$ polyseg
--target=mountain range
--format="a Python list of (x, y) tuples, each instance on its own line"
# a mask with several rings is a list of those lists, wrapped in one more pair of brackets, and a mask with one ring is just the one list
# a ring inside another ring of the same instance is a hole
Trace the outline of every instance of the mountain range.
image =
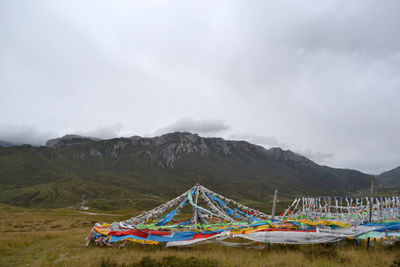
[[(213, 190), (245, 202), (260, 206), (269, 201), (275, 188), (284, 196), (291, 198), (297, 195), (341, 195), (366, 192), (370, 186), (371, 176), (356, 170), (335, 168), (319, 165), (303, 156), (277, 147), (269, 149), (243, 141), (231, 141), (220, 138), (206, 138), (187, 132), (176, 132), (149, 138), (137, 136), (126, 138), (117, 138), (105, 140), (75, 135), (70, 135), (47, 141), (46, 146), (37, 147), (29, 145), (8, 145), (0, 147), (0, 203), (30, 207), (63, 207), (80, 201), (83, 195), (89, 199), (96, 208), (113, 209), (133, 202), (140, 207), (153, 206), (155, 202), (175, 196), (186, 190), (198, 182)], [(381, 190), (397, 190), (400, 183), (400, 167), (376, 176), (376, 183)]]

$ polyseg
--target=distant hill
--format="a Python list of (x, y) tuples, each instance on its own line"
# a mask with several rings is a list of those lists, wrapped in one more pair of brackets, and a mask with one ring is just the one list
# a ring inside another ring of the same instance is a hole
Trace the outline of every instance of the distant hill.
[(7, 147), (19, 145), (21, 144), (18, 144), (6, 141), (0, 140), (0, 147)]
[(398, 167), (386, 172), (384, 172), (378, 176), (379, 184), (379, 186), (384, 187), (397, 187), (397, 189), (400, 185), (400, 167)]
[(23, 206), (62, 207), (79, 201), (83, 193), (91, 200), (104, 200), (104, 206), (111, 208), (115, 205), (120, 205), (119, 200), (167, 198), (175, 196), (198, 182), (211, 189), (236, 199), (258, 203), (264, 203), (269, 200), (274, 189), (278, 188), (281, 193), (291, 197), (297, 194), (343, 194), (368, 189), (370, 185), (370, 176), (355, 170), (333, 168), (321, 166), (306, 158), (290, 151), (277, 148), (268, 149), (242, 141), (228, 141), (221, 138), (205, 138), (186, 132), (176, 132), (157, 137), (145, 138), (137, 136), (104, 140), (79, 136), (68, 136), (48, 141), (45, 147), (34, 147), (29, 145), (5, 147), (0, 147), (0, 202)]

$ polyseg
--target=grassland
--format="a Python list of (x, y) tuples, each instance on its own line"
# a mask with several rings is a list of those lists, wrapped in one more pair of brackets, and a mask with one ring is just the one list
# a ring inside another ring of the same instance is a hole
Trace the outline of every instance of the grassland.
[(83, 240), (88, 234), (90, 229), (95, 222), (109, 222), (122, 220), (130, 217), (135, 212), (121, 211), (117, 214), (96, 214), (65, 209), (28, 209), (18, 208), (2, 205), (0, 209), (0, 266), (7, 266), (344, 266), (400, 266), (400, 246), (386, 247), (380, 246), (372, 248), (367, 253), (365, 243), (358, 247), (354, 247), (349, 243), (342, 247), (336, 245), (325, 247), (321, 245), (307, 246), (292, 246), (274, 245), (270, 248), (258, 249), (233, 248), (216, 245), (205, 245), (189, 248), (166, 248), (162, 246), (156, 246), (129, 244), (122, 248), (111, 248), (91, 246), (87, 248), (82, 247)]

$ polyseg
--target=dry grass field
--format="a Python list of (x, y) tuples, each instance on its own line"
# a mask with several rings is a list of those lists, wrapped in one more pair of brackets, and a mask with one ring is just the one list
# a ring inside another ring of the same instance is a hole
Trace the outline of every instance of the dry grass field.
[(2, 205), (0, 209), (0, 266), (7, 266), (400, 266), (400, 246), (385, 247), (381, 246), (371, 248), (369, 252), (366, 251), (365, 243), (356, 248), (349, 242), (343, 247), (333, 245), (326, 247), (321, 245), (305, 246), (292, 246), (274, 245), (270, 248), (256, 249), (234, 248), (215, 245), (205, 245), (189, 248), (167, 248), (160, 246), (129, 244), (122, 248), (111, 248), (91, 246), (83, 249), (82, 244), (84, 239), (95, 222), (109, 222), (122, 220), (130, 217), (130, 215), (94, 214), (73, 210), (61, 209), (53, 210), (45, 209), (37, 210), (16, 208)]

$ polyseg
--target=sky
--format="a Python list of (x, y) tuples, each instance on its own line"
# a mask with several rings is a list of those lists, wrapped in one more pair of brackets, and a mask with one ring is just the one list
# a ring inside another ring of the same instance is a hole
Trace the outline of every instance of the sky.
[(0, 140), (41, 145), (48, 139), (70, 134), (80, 134), (103, 138), (138, 135), (154, 136), (173, 131), (191, 131), (203, 136), (216, 136), (234, 140), (245, 140), (268, 148), (277, 146), (297, 152), (320, 164), (335, 167), (350, 168), (376, 174), (400, 166), (400, 0), (309, 1), (220, 1), (216, 0), (188, 1), (62, 1), (10, 1), (0, 1)]

